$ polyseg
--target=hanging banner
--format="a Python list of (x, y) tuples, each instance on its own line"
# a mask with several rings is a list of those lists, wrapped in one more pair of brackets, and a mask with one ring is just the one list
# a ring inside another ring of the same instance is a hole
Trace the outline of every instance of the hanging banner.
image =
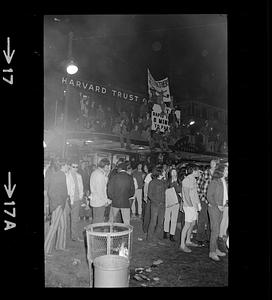
[(76, 88), (78, 88), (86, 92), (109, 96), (121, 99), (128, 101), (137, 103), (141, 104), (146, 98), (142, 95), (132, 92), (124, 90), (121, 90), (117, 88), (113, 88), (109, 86), (104, 86), (96, 84), (93, 84), (93, 83), (71, 78), (63, 77), (62, 80), (62, 84), (64, 84), (72, 86)]
[(162, 96), (163, 102), (171, 102), (170, 90), (169, 86), (169, 82), (168, 77), (162, 80), (156, 81), (153, 77), (148, 68), (148, 93), (151, 100), (154, 96)]
[(167, 107), (166, 106), (164, 112), (159, 104), (154, 104), (153, 107), (151, 115), (152, 124), (151, 126), (151, 130), (157, 130), (158, 127), (160, 130), (160, 132), (164, 132), (168, 130), (170, 126), (169, 127), (169, 122), (168, 117), (171, 111), (171, 109)]

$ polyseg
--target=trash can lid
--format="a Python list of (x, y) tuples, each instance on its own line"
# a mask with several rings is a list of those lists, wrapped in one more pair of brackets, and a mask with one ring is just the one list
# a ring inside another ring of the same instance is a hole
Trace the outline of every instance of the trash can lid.
[(129, 266), (129, 262), (128, 258), (122, 256), (116, 255), (101, 255), (103, 256), (96, 257), (94, 260), (94, 266), (100, 269), (107, 270), (113, 270), (124, 269), (128, 267)]

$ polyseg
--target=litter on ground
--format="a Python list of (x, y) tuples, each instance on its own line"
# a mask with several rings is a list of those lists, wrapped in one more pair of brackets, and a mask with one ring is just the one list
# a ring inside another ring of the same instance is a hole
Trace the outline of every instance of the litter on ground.
[(81, 262), (81, 260), (76, 258), (74, 258), (72, 264), (74, 265), (82, 263)]
[(155, 261), (153, 261), (153, 265), (158, 265), (164, 262), (160, 259), (159, 259)]

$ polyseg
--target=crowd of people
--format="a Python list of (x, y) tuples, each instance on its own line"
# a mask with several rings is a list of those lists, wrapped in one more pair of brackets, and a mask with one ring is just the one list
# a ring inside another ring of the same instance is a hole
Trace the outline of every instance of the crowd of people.
[[(225, 134), (215, 129), (209, 130), (208, 122), (201, 124), (195, 124), (191, 127), (182, 117), (178, 119), (175, 113), (176, 108), (172, 105), (171, 112), (168, 117), (168, 129), (163, 132), (158, 129), (151, 129), (152, 123), (152, 115), (153, 105), (159, 103), (166, 106), (155, 99), (145, 99), (141, 105), (136, 107), (136, 104), (124, 102), (116, 101), (116, 105), (112, 106), (107, 103), (93, 101), (88, 97), (81, 98), (81, 105), (78, 113), (78, 117), (69, 123), (72, 128), (88, 130), (90, 132), (110, 133), (119, 136), (121, 147), (131, 149), (131, 140), (141, 140), (149, 142), (150, 149), (159, 148), (164, 151), (169, 150), (168, 145), (175, 147), (175, 149), (181, 151), (183, 147), (197, 151), (202, 151), (222, 153), (227, 153), (227, 144)], [(64, 118), (63, 113), (59, 123), (61, 127)], [(161, 115), (166, 114), (163, 109)]]
[(77, 242), (83, 242), (79, 230), (80, 219), (84, 217), (93, 223), (110, 222), (122, 222), (130, 225), (131, 219), (142, 222), (142, 229), (146, 236), (146, 243), (163, 243), (164, 238), (174, 242), (177, 224), (181, 223), (180, 250), (186, 253), (192, 252), (192, 247), (209, 247), (209, 256), (212, 260), (217, 261), (228, 252), (228, 186), (227, 182), (228, 174), (228, 163), (213, 159), (208, 167), (200, 167), (195, 164), (178, 164), (180, 165), (162, 163), (150, 165), (139, 161), (134, 164), (121, 158), (116, 164), (111, 166), (108, 158), (102, 158), (96, 167), (89, 168), (86, 162), (82, 161), (79, 165), (77, 161), (68, 162), (64, 160), (52, 161), (46, 165), (44, 170), (45, 222), (45, 254), (50, 255), (53, 249), (66, 250), (67, 225), (70, 225), (71, 240)]

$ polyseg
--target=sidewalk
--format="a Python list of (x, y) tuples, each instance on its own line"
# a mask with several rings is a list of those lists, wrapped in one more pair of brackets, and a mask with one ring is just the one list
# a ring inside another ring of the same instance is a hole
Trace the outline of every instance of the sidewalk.
[[(164, 245), (160, 245), (156, 243), (152, 244), (148, 243), (145, 239), (146, 235), (142, 231), (142, 224), (140, 220), (131, 219), (131, 223), (133, 230), (132, 257), (130, 263), (130, 269), (131, 273), (130, 280), (130, 287), (154, 286), (159, 287), (174, 287), (197, 286), (228, 286), (228, 256), (222, 258), (220, 262), (215, 262), (208, 258), (208, 247), (192, 248), (192, 253), (185, 253), (179, 250), (180, 230), (177, 228), (175, 237), (176, 241), (174, 243), (168, 240), (162, 240)], [(68, 251), (53, 252), (53, 256), (47, 259), (45, 281), (46, 286), (73, 287), (89, 287), (89, 269), (87, 261), (85, 244), (81, 242), (73, 242), (68, 239), (67, 244)], [(134, 279), (135, 268), (142, 268), (150, 266), (158, 259), (163, 261), (160, 265), (155, 268), (148, 274), (149, 280), (138, 281)], [(90, 223), (82, 220), (79, 225), (82, 230)]]

